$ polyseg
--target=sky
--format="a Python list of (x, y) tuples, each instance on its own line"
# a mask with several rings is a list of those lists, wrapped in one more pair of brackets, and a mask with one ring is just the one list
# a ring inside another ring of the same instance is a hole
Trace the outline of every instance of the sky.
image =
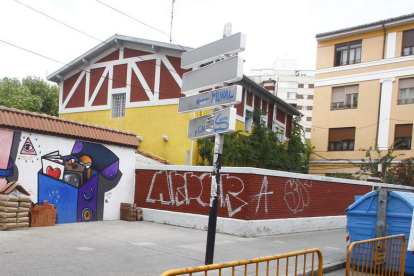
[[(244, 73), (248, 74), (251, 69), (271, 69), (275, 59), (297, 59), (298, 69), (312, 70), (315, 68), (317, 43), (315, 38), (316, 34), (373, 22), (403, 15), (414, 13), (414, 0), (408, 0), (249, 0), (175, 0), (172, 30), (172, 43), (195, 48), (222, 38), (224, 23), (232, 22), (233, 33), (241, 32), (246, 35), (246, 50), (242, 54), (245, 59)], [(0, 0), (0, 40), (10, 43), (64, 63), (70, 62), (100, 43), (115, 34), (123, 35), (165, 42), (170, 42), (170, 36), (172, 0), (40, 0), (36, 1), (22, 0)], [(0, 78), (7, 77), (21, 78), (31, 76), (43, 78), (61, 68), (63, 64), (51, 61), (8, 45), (0, 41)], [(22, 4), (27, 5), (97, 39), (86, 36), (28, 8)], [(100, 3), (104, 3), (125, 13), (136, 19), (129, 18)], [(137, 22), (143, 22), (153, 28)]]

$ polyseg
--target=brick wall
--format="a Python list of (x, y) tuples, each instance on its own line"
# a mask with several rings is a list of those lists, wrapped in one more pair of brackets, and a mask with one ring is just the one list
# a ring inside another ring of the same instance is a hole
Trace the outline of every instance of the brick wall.
[[(298, 174), (250, 168), (224, 168), (222, 174), (222, 191), (219, 205), (218, 216), (223, 217), (250, 220), (313, 217), (345, 215), (345, 209), (353, 203), (356, 195), (364, 195), (372, 190), (372, 185), (379, 185), (374, 183)], [(167, 166), (158, 166), (153, 168), (136, 169), (136, 176), (135, 203), (140, 207), (186, 213), (209, 215), (209, 202), (211, 179), (211, 169), (207, 167)], [(399, 186), (384, 184), (388, 188), (402, 188)]]

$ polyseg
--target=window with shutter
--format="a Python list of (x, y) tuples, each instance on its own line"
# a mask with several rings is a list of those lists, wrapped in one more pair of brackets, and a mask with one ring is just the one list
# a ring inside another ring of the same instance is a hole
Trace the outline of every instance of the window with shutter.
[(400, 149), (411, 149), (412, 133), (413, 128), (413, 124), (397, 124), (395, 127), (395, 135), (394, 144), (395, 148)]
[(350, 127), (346, 128), (330, 128), (329, 131), (329, 136), (328, 149), (329, 151), (350, 150), (354, 150), (355, 136), (355, 127)]
[(332, 91), (331, 110), (357, 108), (358, 104), (358, 95), (359, 85), (351, 85), (349, 86), (333, 87)]
[(403, 39), (402, 50), (402, 54), (403, 56), (412, 55), (414, 54), (414, 29), (412, 29), (403, 32)]
[(407, 78), (403, 79), (399, 79), (399, 85), (398, 104), (409, 104), (414, 103), (414, 78)]

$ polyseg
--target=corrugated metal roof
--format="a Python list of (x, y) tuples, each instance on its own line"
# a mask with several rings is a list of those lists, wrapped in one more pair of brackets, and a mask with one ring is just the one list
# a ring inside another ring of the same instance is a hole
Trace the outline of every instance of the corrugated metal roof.
[(404, 15), (387, 19), (374, 22), (355, 26), (338, 30), (322, 33), (317, 34), (315, 38), (319, 38), (330, 35), (337, 34), (354, 30), (362, 29), (384, 24), (390, 23), (414, 17), (414, 12), (410, 14)]
[(18, 130), (33, 131), (39, 133), (48, 133), (60, 136), (71, 138), (88, 140), (96, 142), (101, 142), (109, 144), (113, 144), (136, 148), (139, 146), (139, 142), (137, 138), (136, 134), (132, 133), (84, 123), (74, 121), (38, 113), (0, 106), (0, 127), (7, 127)]

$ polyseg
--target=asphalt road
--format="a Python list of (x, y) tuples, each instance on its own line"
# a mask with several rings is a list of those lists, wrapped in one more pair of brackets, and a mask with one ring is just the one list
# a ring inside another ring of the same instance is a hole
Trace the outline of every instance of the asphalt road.
[[(197, 266), (204, 264), (207, 231), (203, 231), (148, 222), (105, 221), (101, 222), (62, 224), (51, 227), (30, 228), (26, 230), (12, 231), (0, 231), (0, 275), (43, 275), (142, 275), (147, 276), (159, 275), (170, 269)], [(332, 230), (249, 238), (238, 237), (225, 234), (217, 234), (214, 263), (219, 263), (242, 260), (314, 248), (319, 248), (323, 254), (323, 263), (326, 268), (336, 268), (346, 260), (345, 229)]]

